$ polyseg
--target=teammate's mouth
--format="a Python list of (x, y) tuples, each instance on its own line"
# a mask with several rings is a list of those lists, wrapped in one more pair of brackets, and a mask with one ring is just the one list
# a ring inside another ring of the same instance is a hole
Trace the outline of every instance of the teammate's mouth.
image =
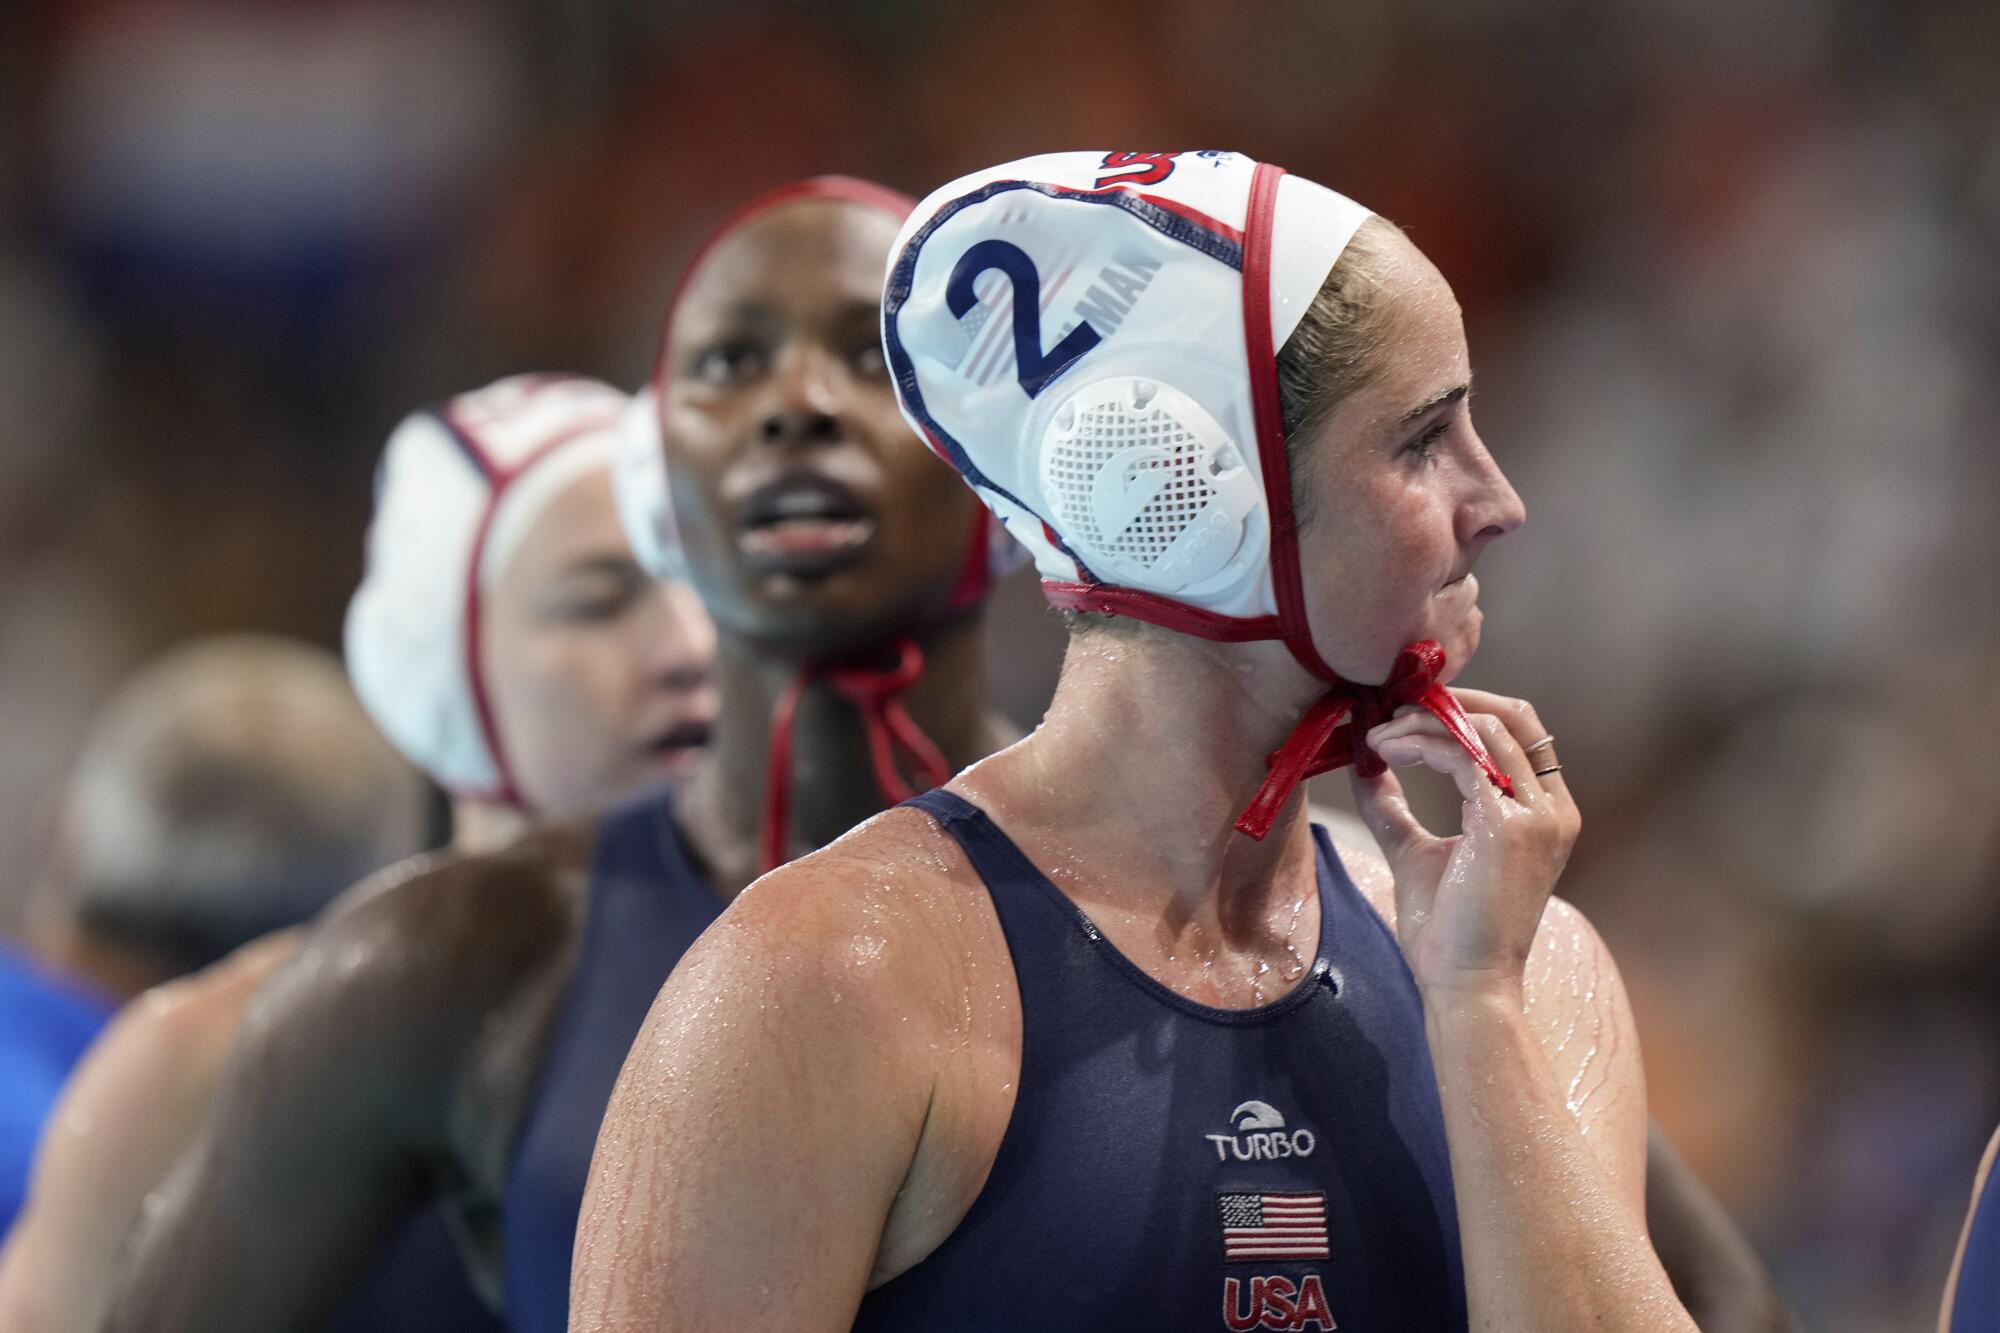
[(758, 488), (747, 497), (739, 509), (739, 548), (753, 568), (766, 573), (783, 573), (805, 578), (824, 577), (861, 555), (877, 526), (867, 506), (852, 489), (818, 472), (795, 472)]
[(687, 720), (665, 729), (643, 742), (640, 748), (651, 760), (665, 767), (678, 768), (707, 746), (711, 737), (711, 725), (705, 721)]

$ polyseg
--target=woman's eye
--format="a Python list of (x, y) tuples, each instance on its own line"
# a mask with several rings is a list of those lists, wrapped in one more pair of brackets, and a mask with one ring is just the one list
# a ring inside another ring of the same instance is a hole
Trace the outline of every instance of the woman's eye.
[(760, 349), (746, 342), (727, 342), (712, 345), (704, 349), (695, 357), (692, 368), (695, 378), (705, 383), (720, 385), (737, 382), (754, 374), (762, 367), (763, 359)]
[(1438, 442), (1449, 428), (1450, 422), (1448, 418), (1439, 421), (1427, 428), (1404, 448), (1403, 453), (1416, 458), (1421, 461), (1428, 461), (1434, 456)]
[(586, 586), (577, 586), (564, 590), (550, 606), (553, 618), (562, 623), (585, 625), (606, 624), (620, 619), (630, 611), (643, 593), (649, 580), (635, 569), (632, 578), (594, 579)]
[(569, 597), (556, 608), (556, 618), (563, 623), (583, 625), (604, 624), (615, 620), (621, 616), (629, 604), (629, 599), (621, 596)]
[(857, 349), (851, 360), (857, 373), (867, 378), (878, 378), (886, 375), (887, 369), (883, 351), (880, 343), (871, 341)]
[(573, 603), (567, 609), (567, 619), (575, 623), (593, 624), (607, 622), (617, 618), (622, 612), (626, 603), (621, 598), (597, 598)]

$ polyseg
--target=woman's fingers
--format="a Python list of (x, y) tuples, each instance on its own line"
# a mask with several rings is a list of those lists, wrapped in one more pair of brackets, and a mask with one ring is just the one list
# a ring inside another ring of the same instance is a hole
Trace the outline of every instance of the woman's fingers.
[[(1533, 765), (1518, 742), (1498, 718), (1480, 712), (1467, 712), (1468, 721), (1480, 737), (1495, 764), (1513, 783), (1516, 798), (1523, 804), (1531, 804), (1542, 795), (1542, 786), (1532, 771)], [(1372, 730), (1368, 735), (1368, 742), (1381, 753), (1382, 744), (1418, 736), (1444, 738), (1493, 795), (1500, 796), (1473, 757), (1453, 739), (1440, 721), (1428, 712), (1418, 711), (1404, 714)], [(1426, 759), (1427, 766), (1438, 768)]]
[(1400, 782), (1393, 774), (1386, 772), (1371, 778), (1354, 769), (1351, 783), (1358, 813), (1370, 831), (1393, 871), (1399, 866), (1408, 852), (1433, 837), (1414, 816)]
[(1474, 689), (1453, 687), (1449, 691), (1469, 713), (1487, 714), (1498, 718), (1524, 748), (1546, 737), (1549, 733), (1532, 704), (1525, 700)]
[(1450, 691), (1468, 712), (1494, 716), (1503, 723), (1528, 757), (1531, 769), (1550, 769), (1536, 776), (1541, 789), (1553, 796), (1580, 825), (1573, 796), (1560, 768), (1550, 768), (1557, 763), (1552, 743), (1539, 749), (1528, 748), (1551, 740), (1552, 734), (1532, 704), (1526, 700), (1479, 690), (1454, 688)]
[[(1372, 741), (1377, 752), (1391, 767), (1418, 763), (1452, 778), (1464, 801), (1475, 804), (1508, 800), (1493, 785), (1478, 762), (1433, 719), (1425, 718), (1430, 725), (1404, 728), (1397, 723), (1386, 724), (1397, 729)], [(1497, 754), (1495, 760), (1510, 777), (1515, 776)], [(1516, 792), (1524, 801), (1528, 798), (1517, 777)]]

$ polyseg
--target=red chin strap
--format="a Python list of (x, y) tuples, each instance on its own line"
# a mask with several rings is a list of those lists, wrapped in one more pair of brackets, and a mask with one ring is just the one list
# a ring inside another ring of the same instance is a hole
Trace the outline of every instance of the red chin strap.
[(1253, 415), (1270, 525), (1270, 558), (1276, 616), (1229, 617), (1139, 590), (1052, 581), (1043, 583), (1048, 602), (1060, 608), (1126, 615), (1217, 642), (1282, 641), (1300, 664), (1331, 687), (1310, 709), (1280, 748), (1267, 757), (1269, 775), (1234, 827), (1254, 839), (1264, 839), (1297, 786), (1306, 778), (1350, 764), (1371, 777), (1385, 770), (1379, 758), (1366, 745), (1365, 732), (1411, 703), (1429, 709), (1505, 795), (1513, 796), (1512, 782), (1499, 770), (1455, 699), (1440, 681), (1447, 662), (1439, 644), (1428, 640), (1408, 645), (1399, 654), (1388, 682), (1375, 688), (1347, 683), (1322, 659), (1313, 643), (1304, 595), (1271, 328), (1270, 281), (1273, 230), (1281, 168), (1261, 162), (1253, 173), (1245, 221), (1242, 272), (1243, 313)]
[(867, 737), (874, 777), (879, 793), (891, 805), (910, 799), (915, 793), (898, 768), (899, 756), (921, 775), (925, 789), (942, 785), (953, 776), (947, 759), (901, 704), (900, 696), (918, 680), (924, 668), (924, 655), (915, 641), (905, 636), (892, 642), (898, 659), (886, 669), (852, 663), (811, 665), (802, 669), (777, 702), (772, 721), (763, 830), (763, 870), (769, 871), (787, 862), (787, 839), (792, 773), (792, 735), (800, 702), (808, 685), (819, 680), (857, 710)]
[(1268, 776), (1236, 823), (1237, 831), (1262, 841), (1296, 788), (1307, 779), (1351, 764), (1366, 777), (1380, 775), (1387, 767), (1366, 742), (1366, 733), (1394, 716), (1396, 709), (1417, 704), (1435, 715), (1454, 739), (1479, 761), (1485, 774), (1504, 795), (1514, 796), (1512, 781), (1498, 769), (1456, 699), (1440, 681), (1447, 660), (1437, 642), (1426, 640), (1406, 646), (1398, 655), (1389, 679), (1379, 687), (1362, 687), (1340, 682), (1309, 709), (1282, 746), (1267, 757)]

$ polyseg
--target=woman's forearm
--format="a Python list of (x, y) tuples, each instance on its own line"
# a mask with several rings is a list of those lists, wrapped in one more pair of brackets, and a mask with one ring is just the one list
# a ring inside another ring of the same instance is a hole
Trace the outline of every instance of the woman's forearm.
[(1646, 1236), (1641, 1218), (1624, 1199), (1563, 1101), (1556, 1079), (1523, 1014), (1518, 988), (1497, 987), (1426, 992), (1427, 1031), (1443, 1103), (1473, 1329), (1564, 1333), (1568, 1330), (1694, 1330)]

